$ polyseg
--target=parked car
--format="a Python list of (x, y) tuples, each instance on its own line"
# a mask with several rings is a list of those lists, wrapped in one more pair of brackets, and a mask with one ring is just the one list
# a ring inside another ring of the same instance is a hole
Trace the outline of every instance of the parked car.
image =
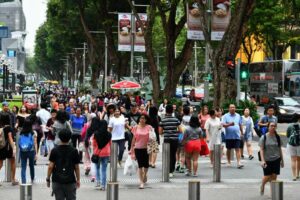
[(275, 107), (275, 113), (278, 118), (278, 121), (281, 122), (293, 122), (297, 121), (297, 120), (300, 115), (300, 105), (297, 101), (290, 97), (272, 97), (274, 98), (270, 98), (270, 102), (265, 108), (270, 105), (274, 105)]

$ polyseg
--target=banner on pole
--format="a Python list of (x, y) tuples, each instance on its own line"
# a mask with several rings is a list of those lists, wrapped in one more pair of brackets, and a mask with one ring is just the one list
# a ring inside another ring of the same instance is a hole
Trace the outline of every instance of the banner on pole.
[(131, 14), (129, 13), (119, 13), (118, 16), (118, 51), (131, 51)]
[(194, 2), (188, 3), (187, 4), (187, 39), (194, 40), (204, 40), (204, 37), (202, 29), (201, 19), (201, 15), (199, 7), (199, 5), (195, 0)]
[(134, 51), (139, 52), (145, 52), (145, 46), (144, 33), (142, 29), (142, 26), (146, 27), (145, 26), (147, 19), (147, 15), (145, 14), (138, 14), (141, 21), (142, 21), (142, 25), (135, 17), (135, 27), (136, 31), (135, 32), (134, 47)]
[(222, 40), (224, 34), (230, 21), (231, 16), (230, 5), (230, 0), (213, 0), (213, 5), (212, 20), (212, 24), (211, 40)]

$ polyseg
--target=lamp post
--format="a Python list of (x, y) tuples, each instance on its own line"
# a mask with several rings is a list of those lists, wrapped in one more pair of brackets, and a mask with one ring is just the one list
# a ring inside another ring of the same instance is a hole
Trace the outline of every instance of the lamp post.
[[(208, 21), (207, 23), (208, 29), (209, 39), (210, 41), (211, 35), (211, 12), (212, 2), (211, 0), (207, 0), (208, 8), (208, 10), (206, 12)], [(210, 67), (209, 64), (209, 57), (210, 47), (208, 42), (206, 42), (205, 55), (205, 71), (207, 75), (209, 72)], [(208, 102), (209, 100), (209, 82), (208, 78), (206, 78), (204, 84), (204, 102)]]

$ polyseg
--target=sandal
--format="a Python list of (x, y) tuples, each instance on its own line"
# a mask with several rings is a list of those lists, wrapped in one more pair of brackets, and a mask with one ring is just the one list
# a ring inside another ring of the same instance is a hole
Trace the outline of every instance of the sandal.
[(263, 196), (264, 194), (264, 188), (262, 184), (260, 187), (260, 195)]
[(144, 189), (144, 185), (142, 183), (139, 187), (139, 189)]
[(13, 180), (12, 185), (15, 186), (19, 185), (19, 182), (18, 181), (14, 181)]

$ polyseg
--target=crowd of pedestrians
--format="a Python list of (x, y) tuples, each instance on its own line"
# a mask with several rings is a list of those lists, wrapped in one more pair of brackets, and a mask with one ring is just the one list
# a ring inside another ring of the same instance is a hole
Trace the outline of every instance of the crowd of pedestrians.
[[(79, 95), (57, 94), (46, 92), (41, 96), (40, 110), (33, 109), (29, 110), (26, 106), (14, 107), (10, 112), (8, 103), (3, 101), (1, 115), (1, 132), (7, 142), (2, 147), (0, 142), (0, 170), (3, 164), (3, 160), (8, 159), (11, 163), (12, 184), (17, 186), (18, 182), (15, 178), (16, 163), (20, 158), (22, 183), (26, 183), (26, 166), (29, 159), (31, 182), (35, 181), (34, 167), (36, 163), (38, 152), (44, 151), (42, 155), (49, 158), (47, 181), (49, 187), (51, 182), (53, 193), (57, 199), (69, 195), (68, 199), (76, 199), (76, 190), (80, 185), (80, 179), (79, 164), (83, 164), (86, 176), (90, 175), (91, 181), (96, 183), (96, 187), (102, 190), (106, 190), (107, 168), (109, 161), (111, 144), (116, 143), (118, 147), (118, 166), (123, 168), (123, 157), (125, 150), (133, 160), (137, 160), (138, 166), (139, 188), (143, 190), (148, 178), (148, 168), (156, 168), (156, 159), (159, 152), (159, 146), (162, 142), (170, 144), (170, 166), (169, 177), (173, 177), (178, 173), (183, 173), (187, 176), (198, 176), (198, 164), (199, 156), (206, 156), (210, 158), (210, 166), (213, 166), (214, 144), (220, 144), (226, 158), (222, 163), (232, 168), (231, 152), (235, 151), (237, 163), (235, 167), (241, 170), (244, 166), (244, 146), (246, 146), (249, 160), (253, 160), (254, 156), (251, 143), (253, 138), (256, 134), (255, 127), (249, 108), (244, 108), (243, 115), (237, 114), (235, 104), (230, 104), (226, 113), (220, 108), (209, 109), (205, 104), (198, 113), (190, 105), (171, 105), (166, 98), (159, 106), (150, 100), (146, 100), (139, 96), (111, 94), (107, 93), (97, 96), (88, 93)], [(259, 155), (264, 174), (260, 190), (262, 195), (266, 183), (275, 179), (280, 172), (280, 164), (283, 168), (283, 158), (280, 139), (276, 132), (277, 119), (274, 115), (274, 108), (269, 107), (265, 116), (261, 117), (258, 123), (262, 135), (259, 142), (260, 150)], [(300, 149), (299, 123), (288, 126), (287, 135), (289, 139), (288, 148), (291, 154), (293, 177), (294, 181), (299, 179), (300, 161)], [(153, 131), (155, 139), (149, 139)]]

